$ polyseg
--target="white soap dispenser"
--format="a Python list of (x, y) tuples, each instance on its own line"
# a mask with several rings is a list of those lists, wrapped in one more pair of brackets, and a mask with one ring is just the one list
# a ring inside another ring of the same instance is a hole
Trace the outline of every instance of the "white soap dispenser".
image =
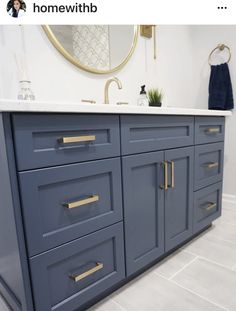
[(149, 106), (149, 104), (145, 88), (145, 85), (142, 85), (141, 88), (140, 95), (138, 99), (137, 104), (139, 106)]

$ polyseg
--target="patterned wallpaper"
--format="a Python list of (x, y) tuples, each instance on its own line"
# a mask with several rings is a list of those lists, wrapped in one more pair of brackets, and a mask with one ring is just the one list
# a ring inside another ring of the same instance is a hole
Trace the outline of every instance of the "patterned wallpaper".
[(72, 27), (72, 36), (73, 52), (75, 57), (82, 63), (87, 66), (96, 68), (101, 70), (105, 70), (110, 69), (109, 38), (109, 25), (76, 25)]

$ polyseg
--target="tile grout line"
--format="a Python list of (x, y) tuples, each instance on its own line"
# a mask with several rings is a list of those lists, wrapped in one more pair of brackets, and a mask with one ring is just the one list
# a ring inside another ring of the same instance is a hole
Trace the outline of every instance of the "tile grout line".
[(197, 260), (199, 257), (198, 255), (194, 255), (197, 256), (191, 260), (191, 261), (184, 265), (181, 269), (176, 272), (169, 278), (168, 279), (168, 280), (172, 280), (175, 276), (181, 272), (187, 267)]
[(210, 303), (211, 304), (212, 304), (225, 311), (230, 311), (230, 310), (222, 306), (217, 303), (212, 301), (205, 297), (199, 294), (188, 288), (183, 286), (184, 285), (181, 285), (172, 279), (169, 280), (169, 281), (174, 284), (180, 287), (181, 288), (182, 288), (193, 294)]
[(202, 256), (199, 256), (200, 258), (206, 261), (208, 261), (208, 262), (219, 266), (230, 271), (234, 270), (233, 269), (233, 267), (226, 266), (220, 263), (216, 262), (213, 260), (206, 258)]
[[(236, 242), (232, 242), (231, 240), (225, 239), (222, 238), (214, 235), (214, 232), (209, 231), (210, 232), (206, 232), (206, 234), (198, 238), (200, 239), (197, 240), (203, 239), (201, 238), (205, 239), (209, 236), (221, 241), (224, 241), (231, 244), (236, 245)], [(186, 246), (184, 246), (180, 249), (184, 250), (184, 247)], [(221, 225), (217, 225), (217, 227), (219, 226)], [(236, 228), (236, 225), (232, 225), (235, 226)], [(228, 222), (227, 224), (229, 224)], [(212, 230), (214, 231), (214, 229)], [(191, 246), (191, 243), (190, 244)]]
[(154, 274), (163, 278), (166, 280), (168, 280), (170, 279), (166, 277), (159, 273), (155, 271), (153, 271)]
[(236, 265), (231, 267), (227, 266), (224, 265), (213, 260), (212, 260), (200, 255), (197, 255), (196, 253), (186, 250), (183, 249), (183, 251), (188, 253), (192, 255), (198, 256), (198, 259), (202, 259), (209, 262), (219, 266), (228, 270), (233, 271), (234, 271), (234, 270), (236, 267)]
[(111, 297), (111, 301), (121, 309), (121, 310), (126, 311), (128, 310), (126, 309), (112, 298)]
[[(208, 231), (210, 232), (207, 232), (205, 236), (202, 237), (205, 238), (208, 236), (206, 235), (212, 236), (216, 239), (218, 240), (227, 242), (231, 244), (236, 245), (236, 242), (232, 242), (231, 240), (225, 239), (222, 238), (214, 235), (214, 232)], [(236, 225), (235, 226), (236, 228)], [(217, 228), (216, 229), (217, 231)]]
[(171, 280), (171, 278), (178, 274), (180, 272), (186, 267), (196, 260), (199, 256), (194, 254), (190, 254), (196, 257), (191, 260), (191, 261), (186, 264), (179, 270), (172, 275), (173, 276), (167, 277), (163, 275), (157, 271), (153, 271), (153, 273), (157, 275), (162, 277), (163, 278), (167, 280)]
[(184, 285), (178, 284), (175, 280), (171, 279), (168, 279), (159, 274), (155, 272), (153, 272), (157, 275), (161, 277), (167, 281), (168, 281), (183, 289), (184, 289), (189, 292), (199, 297), (205, 301), (206, 301), (220, 308), (225, 311), (229, 311), (231, 310), (227, 309), (224, 307), (212, 301), (207, 298), (204, 297), (199, 294), (188, 288), (183, 286)]
[(213, 233), (209, 233), (210, 237), (212, 234), (213, 237), (221, 241), (224, 241), (231, 244), (236, 245), (236, 242), (233, 242), (227, 239), (224, 239), (213, 235)]

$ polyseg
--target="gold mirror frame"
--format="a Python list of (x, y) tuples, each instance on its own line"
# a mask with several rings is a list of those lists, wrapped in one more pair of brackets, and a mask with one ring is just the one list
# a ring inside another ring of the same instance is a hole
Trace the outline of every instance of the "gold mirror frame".
[(49, 25), (44, 25), (42, 26), (47, 36), (56, 49), (69, 61), (81, 69), (91, 73), (102, 74), (108, 74), (116, 71), (124, 67), (129, 60), (133, 54), (137, 44), (139, 31), (139, 26), (135, 25), (134, 26), (134, 30), (133, 41), (130, 50), (128, 54), (120, 64), (112, 69), (108, 70), (100, 70), (86, 66), (81, 63), (74, 57), (70, 55), (60, 43), (55, 36), (52, 31)]

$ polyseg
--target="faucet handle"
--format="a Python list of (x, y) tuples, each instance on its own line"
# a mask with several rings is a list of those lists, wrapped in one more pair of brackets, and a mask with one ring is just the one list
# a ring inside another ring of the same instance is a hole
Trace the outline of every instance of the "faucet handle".
[(115, 104), (120, 105), (128, 105), (130, 103), (126, 102), (118, 102)]
[(94, 100), (82, 99), (81, 102), (94, 104), (97, 102)]

